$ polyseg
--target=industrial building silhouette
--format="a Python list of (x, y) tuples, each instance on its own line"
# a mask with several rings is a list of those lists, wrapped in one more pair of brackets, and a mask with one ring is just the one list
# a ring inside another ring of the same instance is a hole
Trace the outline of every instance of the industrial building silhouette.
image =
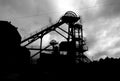
[[(27, 38), (23, 40), (20, 39), (22, 39), (16, 27), (11, 24), (10, 22), (6, 21), (0, 21), (1, 30), (0, 33), (1, 41), (0, 39), (1, 45), (1, 50), (0, 67), (1, 65), (2, 69), (0, 69), (0, 78), (7, 80), (13, 79), (16, 80), (21, 79), (21, 80), (26, 78), (26, 80), (31, 79), (36, 80), (40, 79), (49, 80), (54, 80), (60, 78), (66, 78), (68, 81), (68, 77), (70, 80), (78, 76), (76, 73), (83, 72), (79, 69), (86, 69), (82, 66), (87, 66), (94, 64), (120, 64), (120, 60), (111, 59), (107, 58), (103, 60), (97, 61), (92, 62), (88, 57), (84, 55), (84, 52), (88, 50), (89, 49), (85, 47), (85, 40), (83, 36), (83, 32), (82, 25), (80, 22), (77, 22), (81, 19), (73, 12), (71, 11), (67, 11), (64, 16), (62, 16), (60, 20), (55, 24), (42, 30)], [(58, 46), (58, 44), (56, 40), (52, 40), (48, 46), (44, 48), (42, 48), (42, 40), (43, 36), (52, 31), (55, 31), (66, 39), (66, 41), (62, 41)], [(28, 48), (27, 46), (37, 40), (41, 38), (40, 47), (39, 49), (35, 48)], [(40, 54), (40, 58), (37, 60), (37, 64), (33, 64), (31, 63), (32, 57), (33, 57), (38, 54)], [(60, 26), (65, 23), (68, 25), (68, 32), (67, 32), (58, 26)], [(57, 31), (56, 28), (58, 28), (68, 34), (68, 37), (66, 37)], [(38, 53), (30, 57), (30, 51), (28, 50), (38, 50)], [(17, 75), (18, 73), (18, 77), (14, 76), (11, 78), (7, 78), (13, 74), (15, 73)], [(42, 51), (47, 51), (51, 53), (48, 53), (48, 54)], [(48, 49), (51, 45), (52, 49)], [(64, 76), (62, 77), (61, 77), (61, 73)]]
[(10, 74), (18, 72), (16, 73), (18, 73), (22, 71), (23, 71), (24, 66), (30, 64), (30, 53), (28, 49), (24, 47), (20, 46), (21, 42), (21, 37), (18, 31), (16, 30), (18, 29), (9, 22), (7, 21), (0, 21), (0, 25), (1, 29), (0, 33), (1, 41), (0, 39), (1, 45), (0, 43), (1, 48), (0, 59), (0, 67), (1, 65), (0, 73), (0, 77), (3, 77)]
[[(27, 47), (29, 47), (28, 49), (31, 50), (38, 50), (38, 52), (31, 57), (33, 57), (39, 54), (41, 58), (39, 60), (38, 58), (38, 63), (42, 62), (42, 63), (46, 61), (50, 62), (54, 57), (54, 55), (56, 59), (57, 57), (56, 62), (59, 58), (63, 60), (60, 60), (60, 62), (63, 61), (62, 65), (63, 63), (64, 65), (66, 61), (67, 63), (65, 64), (77, 63), (81, 62), (83, 60), (87, 62), (90, 62), (89, 58), (86, 58), (88, 57), (83, 54), (88, 50), (88, 47), (86, 45), (86, 41), (83, 35), (83, 27), (81, 21), (81, 17), (76, 15), (77, 14), (72, 11), (69, 11), (67, 12), (54, 24), (45, 28), (30, 36), (25, 38), (26, 39), (22, 40), (21, 45)], [(43, 48), (42, 45), (43, 41), (42, 40), (45, 35), (53, 31), (55, 32), (59, 35), (65, 39), (65, 41), (60, 42), (62, 43), (57, 44), (57, 40), (52, 40), (49, 45)], [(29, 45), (36, 41), (37, 40), (40, 39), (40, 47), (38, 48), (30, 48)], [(62, 28), (61, 26), (63, 25), (66, 24), (67, 26), (67, 31)], [(66, 36), (62, 33), (59, 32), (59, 30), (62, 31), (68, 35)], [(44, 51), (48, 51), (50, 53), (46, 53), (45, 55)], [(48, 60), (43, 60), (43, 59), (47, 59)], [(52, 49), (50, 48), (51, 46), (52, 48)], [(52, 54), (51, 52), (52, 50)], [(49, 60), (50, 58), (51, 60)]]

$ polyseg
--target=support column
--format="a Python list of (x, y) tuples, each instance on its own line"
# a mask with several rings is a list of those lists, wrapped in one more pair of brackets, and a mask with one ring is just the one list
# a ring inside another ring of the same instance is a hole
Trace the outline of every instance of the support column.
[(39, 59), (42, 51), (42, 38), (44, 37), (39, 38), (41, 39), (40, 42), (40, 52)]

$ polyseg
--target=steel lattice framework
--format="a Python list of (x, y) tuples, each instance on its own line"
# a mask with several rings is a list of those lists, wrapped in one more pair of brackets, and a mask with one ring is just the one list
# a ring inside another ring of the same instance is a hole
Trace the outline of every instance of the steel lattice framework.
[[(81, 54), (82, 56), (84, 52), (88, 50), (87, 49), (85, 46), (85, 41), (83, 37), (83, 31), (81, 23), (79, 23), (80, 19), (81, 18), (77, 16), (74, 12), (70, 11), (69, 11), (65, 13), (60, 19), (57, 23), (42, 30), (23, 40), (21, 43), (22, 46), (27, 46), (31, 44), (36, 41), (36, 40), (41, 39), (40, 43), (40, 47), (39, 49), (31, 48), (28, 49), (32, 50), (39, 50), (39, 52), (38, 52), (32, 56), (32, 57), (38, 54), (41, 54), (42, 51), (48, 49), (46, 48), (50, 47), (50, 45), (46, 46), (48, 47), (42, 48), (42, 40), (44, 36), (45, 35), (53, 31), (57, 32), (57, 33), (66, 39), (66, 43), (71, 46), (68, 46), (71, 48), (65, 50), (69, 53), (68, 54), (74, 53), (72, 54), (74, 55), (70, 55), (74, 57), (76, 56), (76, 58), (79, 57), (77, 58), (81, 57)], [(68, 26), (68, 31), (67, 31), (62, 28), (61, 29), (61, 25), (64, 25), (62, 24), (67, 24)], [(66, 33), (68, 35), (67, 37), (65, 36), (57, 30), (55, 29), (59, 29)], [(59, 52), (61, 50), (60, 48)]]

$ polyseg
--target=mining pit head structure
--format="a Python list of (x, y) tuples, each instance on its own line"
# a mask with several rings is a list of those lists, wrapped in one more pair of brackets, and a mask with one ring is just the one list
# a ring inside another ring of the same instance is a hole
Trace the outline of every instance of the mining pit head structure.
[[(67, 12), (60, 18), (58, 22), (39, 31), (38, 31), (34, 34), (30, 36), (25, 38), (21, 43), (21, 45), (26, 47), (30, 50), (37, 50), (36, 55), (35, 53), (32, 57), (31, 55), (31, 59), (37, 55), (40, 54), (40, 58), (38, 59), (38, 63), (42, 61), (43, 58), (45, 62), (46, 61), (50, 61), (54, 59), (54, 61), (57, 61), (59, 58), (59, 62), (63, 61), (65, 63), (76, 63), (87, 62), (91, 61), (84, 55), (84, 53), (89, 50), (88, 49), (86, 45), (86, 41), (84, 36), (83, 35), (83, 26), (81, 22), (81, 17), (76, 15), (77, 14), (72, 11), (69, 11)], [(61, 43), (59, 44), (56, 39), (55, 41), (54, 39), (52, 40), (51, 41), (48, 46), (47, 46), (43, 48), (42, 43), (43, 45), (43, 40), (42, 40), (45, 35), (53, 31), (57, 33), (63, 37), (64, 37), (66, 41), (59, 42)], [(30, 48), (30, 46), (29, 45), (38, 40), (39, 38), (40, 40), (40, 47), (38, 48)], [(67, 29), (67, 30), (64, 29), (60, 26), (64, 24), (65, 24), (66, 24), (68, 28)], [(67, 34), (67, 36), (66, 36), (58, 31), (60, 30)], [(46, 52), (47, 50), (47, 54)]]

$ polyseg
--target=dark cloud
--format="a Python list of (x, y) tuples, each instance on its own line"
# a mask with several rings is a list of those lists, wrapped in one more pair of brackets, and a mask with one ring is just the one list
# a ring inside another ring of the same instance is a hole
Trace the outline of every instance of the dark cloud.
[[(39, 22), (45, 23), (46, 21), (46, 17), (44, 16), (47, 16), (48, 18), (48, 11), (52, 10), (49, 3), (48, 4), (48, 0), (0, 0), (0, 19), (3, 20), (1, 19), (6, 20), (10, 20), (10, 21), (12, 20), (13, 22), (17, 22), (17, 24), (21, 24), (21, 26), (26, 27), (22, 25), (25, 23), (23, 22), (27, 22), (25, 24), (32, 24), (30, 23), (35, 24), (31, 22), (37, 22), (39, 25)], [(47, 13), (47, 14), (43, 14), (46, 13)], [(29, 19), (29, 23), (28, 22)]]
[(102, 16), (109, 18), (120, 16), (120, 0), (99, 0), (98, 3), (100, 4), (101, 12), (97, 15)]
[[(0, 0), (0, 7), (1, 7), (1, 9), (9, 9), (19, 14), (20, 13), (20, 14), (25, 14), (25, 13), (27, 14), (30, 13), (30, 10), (32, 9), (31, 7), (32, 6), (30, 2), (32, 0), (28, 1), (28, 0)], [(31, 8), (31, 9), (30, 8)]]
[[(82, 15), (84, 19), (85, 22), (90, 22), (88, 23), (94, 22), (98, 19), (100, 18), (111, 19), (115, 18), (120, 16), (120, 0), (98, 0), (97, 3), (98, 4), (94, 7), (89, 8), (85, 10), (84, 11), (83, 15)], [(96, 8), (99, 7), (97, 8), (99, 9), (97, 13), (95, 10), (93, 11), (90, 10)]]
[(47, 13), (52, 12), (52, 9), (53, 11), (51, 4), (47, 1), (49, 0), (0, 0), (0, 19), (2, 17), (6, 17), (6, 16), (10, 17), (10, 16), (14, 17), (19, 16), (17, 17), (22, 16), (36, 16), (34, 15), (42, 16), (46, 15), (46, 16), (50, 15)]
[[(87, 32), (85, 33), (89, 34), (87, 36), (87, 42), (88, 42), (87, 44), (89, 48), (89, 50), (91, 53), (92, 56), (93, 54), (94, 59), (100, 58), (104, 55), (108, 56), (112, 56), (111, 57), (117, 54), (118, 52), (119, 54), (119, 49), (115, 49), (118, 47), (119, 48), (120, 46), (119, 41), (117, 41), (119, 37), (119, 30), (120, 26), (119, 22), (120, 18), (120, 0), (98, 0), (98, 2), (97, 2), (99, 7), (98, 10), (99, 8), (98, 12), (93, 9), (94, 12), (91, 11), (92, 9), (93, 8), (85, 10), (83, 16), (85, 18), (83, 18), (85, 22), (84, 24), (87, 24), (86, 28)], [(104, 32), (101, 30), (104, 30), (108, 32), (106, 36), (100, 39), (99, 39), (101, 35), (103, 35)], [(99, 50), (100, 49), (104, 48), (104, 46), (107, 46), (106, 48), (108, 49), (105, 50)], [(99, 34), (97, 34), (97, 32), (102, 32)], [(111, 38), (110, 39), (110, 40), (107, 39)], [(101, 43), (102, 41), (103, 43), (103, 44)], [(112, 38), (115, 37), (117, 38)], [(108, 46), (106, 45), (110, 45)], [(95, 50), (95, 54), (94, 52)], [(97, 50), (98, 48), (98, 51)], [(114, 55), (111, 55), (112, 54)]]
[(0, 6), (5, 6), (12, 3), (14, 1), (12, 0), (0, 0)]

